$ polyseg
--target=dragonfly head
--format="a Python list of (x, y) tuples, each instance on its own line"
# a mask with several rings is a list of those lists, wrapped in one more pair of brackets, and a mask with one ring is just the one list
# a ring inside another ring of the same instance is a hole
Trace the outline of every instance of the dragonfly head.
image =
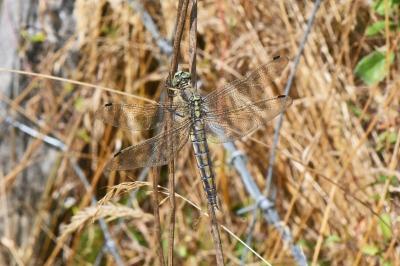
[(182, 84), (187, 83), (189, 82), (191, 78), (191, 74), (188, 72), (183, 71), (179, 71), (177, 72), (176, 72), (172, 81), (172, 85), (173, 87), (177, 87)]

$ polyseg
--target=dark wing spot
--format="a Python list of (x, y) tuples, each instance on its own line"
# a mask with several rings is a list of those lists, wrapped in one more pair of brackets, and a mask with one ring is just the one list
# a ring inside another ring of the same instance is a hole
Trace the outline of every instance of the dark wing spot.
[(117, 152), (114, 156), (114, 158), (120, 155), (121, 153), (121, 151)]
[(106, 107), (112, 106), (112, 103), (109, 103), (105, 104), (105, 108)]
[(273, 60), (276, 60), (280, 58), (282, 56), (278, 55), (276, 56), (275, 57), (274, 55)]

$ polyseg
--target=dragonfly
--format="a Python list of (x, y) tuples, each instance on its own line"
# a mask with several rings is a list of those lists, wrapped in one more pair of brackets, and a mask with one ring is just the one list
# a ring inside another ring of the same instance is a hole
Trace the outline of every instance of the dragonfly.
[(161, 133), (138, 144), (126, 148), (115, 154), (107, 166), (108, 170), (129, 170), (146, 167), (161, 166), (169, 163), (185, 145), (190, 140), (192, 144), (200, 176), (208, 202), (212, 207), (219, 208), (214, 172), (208, 143), (222, 143), (238, 140), (253, 132), (271, 120), (291, 105), (293, 99), (286, 95), (271, 96), (267, 91), (289, 62), (288, 57), (278, 56), (271, 61), (258, 67), (254, 71), (203, 96), (191, 84), (191, 73), (182, 71), (176, 72), (172, 80), (172, 89), (176, 95), (172, 103), (155, 103), (127, 104), (107, 103), (96, 112), (95, 117), (107, 124), (129, 130), (150, 130), (159, 128), (164, 125), (163, 120), (168, 114), (172, 114), (173, 122), (171, 127), (164, 129)]

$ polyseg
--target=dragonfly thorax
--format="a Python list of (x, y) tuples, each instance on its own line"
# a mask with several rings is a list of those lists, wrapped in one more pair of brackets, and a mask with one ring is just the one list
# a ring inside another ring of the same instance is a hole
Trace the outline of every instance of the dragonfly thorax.
[(189, 103), (191, 114), (190, 114), (192, 119), (197, 120), (201, 118), (204, 118), (205, 114), (205, 108), (204, 110), (203, 100), (201, 96), (195, 92), (190, 96)]

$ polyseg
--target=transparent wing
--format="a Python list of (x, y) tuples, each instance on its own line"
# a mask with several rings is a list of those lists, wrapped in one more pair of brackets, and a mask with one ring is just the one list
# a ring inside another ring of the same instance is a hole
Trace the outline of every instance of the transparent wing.
[(271, 120), (291, 105), (292, 101), (290, 97), (283, 95), (260, 101), (234, 109), (211, 113), (208, 113), (205, 119), (207, 140), (214, 143), (220, 143), (232, 141), (240, 138), (252, 132), (262, 125)]
[(267, 89), (273, 85), (273, 80), (280, 76), (281, 72), (285, 68), (289, 61), (287, 57), (275, 57), (273, 61), (260, 66), (256, 69), (248, 74), (242, 79), (236, 80), (220, 88), (213, 91), (204, 97), (204, 102), (209, 111), (212, 112), (222, 110), (234, 110), (255, 102), (266, 100), (272, 97), (271, 90)]
[[(96, 111), (95, 118), (115, 127), (131, 130), (147, 130), (156, 128), (163, 125), (163, 119), (166, 113), (173, 112), (180, 114), (186, 114), (186, 106), (182, 105), (174, 105), (170, 106), (153, 104), (121, 104), (107, 103)], [(179, 117), (177, 115), (177, 121), (179, 121)]]
[(107, 168), (109, 170), (129, 170), (137, 168), (164, 165), (168, 163), (182, 148), (187, 141), (189, 136), (190, 124), (190, 120), (188, 119), (178, 124), (177, 124), (175, 128), (165, 132), (163, 132), (137, 145), (126, 148), (116, 154), (112, 160), (108, 163)]

